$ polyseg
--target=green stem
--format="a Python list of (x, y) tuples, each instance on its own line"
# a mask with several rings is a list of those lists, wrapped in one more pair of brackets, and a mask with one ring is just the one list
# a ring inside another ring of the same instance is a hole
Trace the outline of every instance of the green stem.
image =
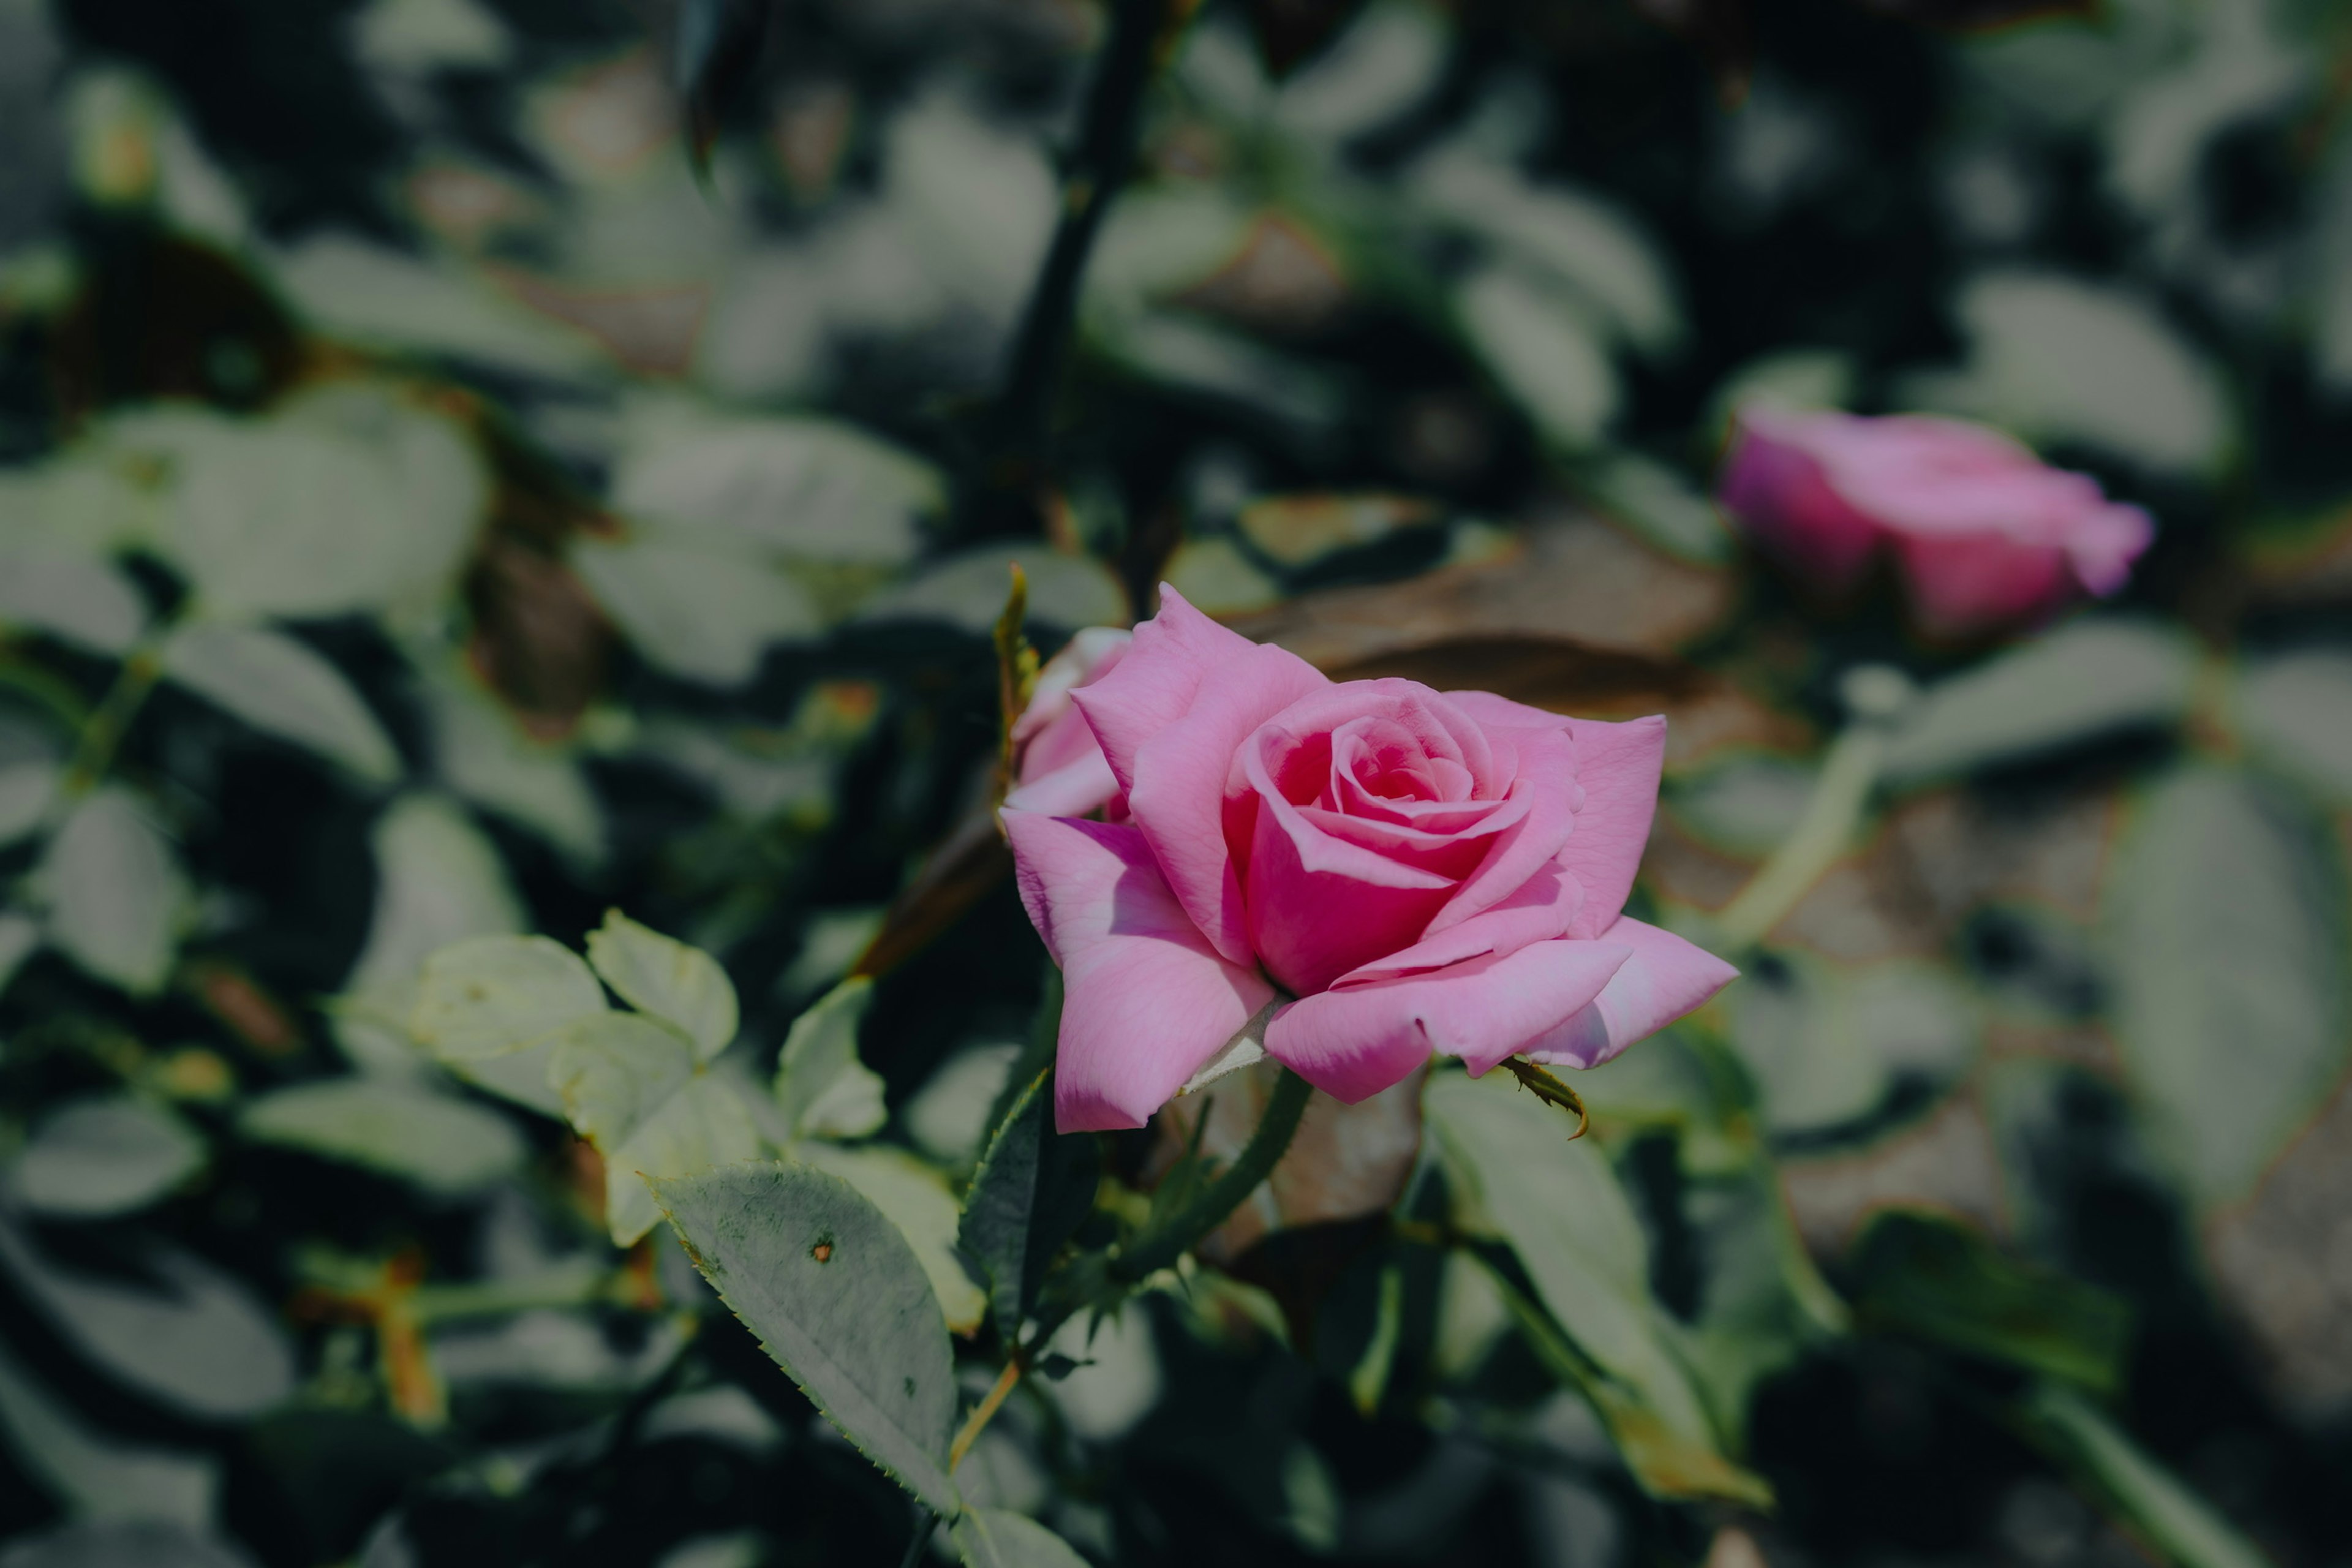
[(76, 750), (58, 795), (60, 808), (90, 792), (106, 775), (129, 729), (163, 672), (163, 646), (173, 628), (169, 622), (154, 626), (127, 654), (110, 689), (82, 725)]
[(1727, 952), (1747, 949), (1760, 942), (1845, 851), (1864, 818), (1885, 752), (1885, 736), (1880, 725), (1861, 722), (1847, 730), (1832, 745), (1800, 824), (1738, 896), (1717, 916), (1714, 923), (1719, 947)]

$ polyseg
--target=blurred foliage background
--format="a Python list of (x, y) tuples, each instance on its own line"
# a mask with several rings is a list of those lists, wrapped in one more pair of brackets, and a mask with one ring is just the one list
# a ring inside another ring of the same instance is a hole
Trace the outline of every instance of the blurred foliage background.
[[(543, 1084), (439, 1062), (408, 1033), (423, 959), (460, 937), (538, 931), (573, 947), (613, 907), (719, 957), (742, 1003), (725, 1069), (763, 1082), (793, 1021), (854, 968), (872, 975), (838, 1101), (791, 1127), (892, 1188), (969, 1351), (992, 1334), (949, 1250), (959, 1194), (1037, 1016), (1046, 970), (986, 823), (999, 718), (990, 632), (1018, 561), (1038, 642), (1149, 614), (1156, 583), (1339, 675), (1402, 674), (1597, 716), (1669, 715), (1668, 781), (1636, 908), (1695, 936), (1737, 929), (1747, 977), (1694, 1022), (1580, 1079), (1594, 1138), (1555, 1149), (1450, 1076), (1306, 1134), (1264, 1203), (1010, 1403), (963, 1474), (1103, 1563), (1966, 1564), (2352, 1564), (2352, 1025), (2346, 911), (2352, 781), (2352, 16), (2322, 0), (0, 0), (0, 1536), (3, 1564), (866, 1563), (905, 1550), (908, 1510), (708, 1294), (665, 1229), (639, 1241)], [(1707, 499), (1730, 409), (1748, 398), (1987, 419), (2154, 512), (2159, 539), (2123, 596), (2011, 645), (1922, 643), (1883, 588), (1831, 610), (1748, 552)], [(1706, 1406), (1727, 1470), (1680, 1471), (1595, 1390), (1593, 1312), (1630, 1314)], [(1106, 1203), (1148, 1189), (1181, 1130), (1108, 1140)], [(1737, 900), (1775, 851), (1817, 870), (1777, 901)]]

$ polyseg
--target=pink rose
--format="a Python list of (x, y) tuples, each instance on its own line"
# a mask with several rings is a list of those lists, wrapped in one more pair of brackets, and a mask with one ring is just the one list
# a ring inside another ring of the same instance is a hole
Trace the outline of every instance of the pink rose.
[(1014, 786), (1004, 802), (1008, 807), (1058, 816), (1084, 816), (1107, 806), (1113, 821), (1125, 817), (1119, 785), (1072, 696), (1076, 689), (1100, 679), (1117, 666), (1132, 641), (1132, 633), (1119, 627), (1097, 626), (1081, 630), (1041, 668), (1029, 704), (1011, 730), (1015, 761)]
[(1883, 540), (1893, 545), (1921, 627), (1937, 636), (1968, 633), (2031, 619), (2055, 608), (2081, 590), (2103, 596), (2118, 589), (2153, 534), (2146, 511), (2107, 500), (2094, 479), (2049, 468), (2008, 437), (1980, 426), (1927, 416), (1864, 417), (1834, 412), (1790, 413), (1752, 405), (1741, 411), (1720, 484), (1721, 503), (1767, 545), (1832, 595), (1853, 585)]
[(1009, 805), (1003, 815), (1024, 906), (1066, 976), (1056, 1082), (1057, 1123), (1066, 1131), (1140, 1126), (1270, 1002), (1265, 1050), (1318, 1087), (1351, 1104), (1401, 1081), (1434, 1051), (1460, 1057), (1478, 1074), (1514, 1055), (1575, 1067), (1595, 1066), (1699, 1005), (1734, 976), (1730, 966), (1665, 931), (1621, 916), (1654, 812), (1665, 725), (1661, 718), (1611, 724), (1559, 717), (1483, 692), (1442, 693), (1406, 679), (1332, 682), (1293, 655), (1225, 631), (1163, 586), (1162, 606), (1112, 670), (1073, 692), (1133, 816), (1125, 825), (1076, 820)]

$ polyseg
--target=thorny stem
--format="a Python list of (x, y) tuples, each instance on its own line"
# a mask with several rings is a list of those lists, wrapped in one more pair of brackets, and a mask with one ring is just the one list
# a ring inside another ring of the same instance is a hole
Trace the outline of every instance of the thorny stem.
[(1503, 1064), (1523, 1086), (1547, 1103), (1574, 1113), (1578, 1118), (1578, 1127), (1570, 1136), (1570, 1141), (1582, 1137), (1589, 1129), (1589, 1112), (1578, 1093), (1565, 1082), (1540, 1065), (1521, 1057), (1505, 1058)]
[(956, 1435), (950, 1448), (948, 1467), (950, 1473), (955, 1469), (1013, 1388), (1024, 1370), (1024, 1356), (1016, 1349), (995, 1382)]

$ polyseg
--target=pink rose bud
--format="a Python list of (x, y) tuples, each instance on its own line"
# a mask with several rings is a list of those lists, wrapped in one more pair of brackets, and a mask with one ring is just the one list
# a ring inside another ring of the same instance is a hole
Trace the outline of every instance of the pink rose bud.
[(1761, 542), (1822, 589), (1835, 595), (1853, 586), (1884, 541), (1895, 551), (1916, 619), (1931, 635), (1960, 635), (2032, 621), (2084, 592), (2105, 596), (2119, 588), (2153, 536), (2152, 521), (2140, 508), (2109, 501), (2091, 477), (2049, 468), (2014, 440), (1985, 426), (1930, 416), (1864, 417), (1837, 412), (1792, 413), (1752, 405), (1741, 411), (1719, 486), (1720, 501)]
[(1003, 816), (1025, 907), (1066, 977), (1056, 1080), (1056, 1123), (1066, 1131), (1140, 1126), (1270, 1002), (1265, 1050), (1318, 1087), (1352, 1104), (1401, 1081), (1435, 1052), (1460, 1057), (1479, 1075), (1514, 1055), (1574, 1067), (1593, 1067), (1700, 1005), (1735, 975), (1729, 965), (1667, 932), (1622, 916), (1654, 811), (1665, 727), (1662, 718), (1612, 724), (1561, 717), (1482, 692), (1440, 692), (1404, 679), (1334, 683), (1291, 654), (1226, 631), (1163, 586), (1161, 613), (1140, 626), (1118, 665), (1071, 692), (1132, 816), (1129, 823), (1086, 822), (1008, 803)]
[(1006, 806), (1057, 816), (1083, 816), (1103, 808), (1114, 821), (1125, 817), (1119, 787), (1087, 721), (1073, 700), (1073, 692), (1109, 673), (1127, 651), (1134, 635), (1123, 628), (1098, 626), (1081, 630), (1040, 669), (1029, 704), (1011, 730), (1015, 763), (1014, 786), (1006, 798)]

